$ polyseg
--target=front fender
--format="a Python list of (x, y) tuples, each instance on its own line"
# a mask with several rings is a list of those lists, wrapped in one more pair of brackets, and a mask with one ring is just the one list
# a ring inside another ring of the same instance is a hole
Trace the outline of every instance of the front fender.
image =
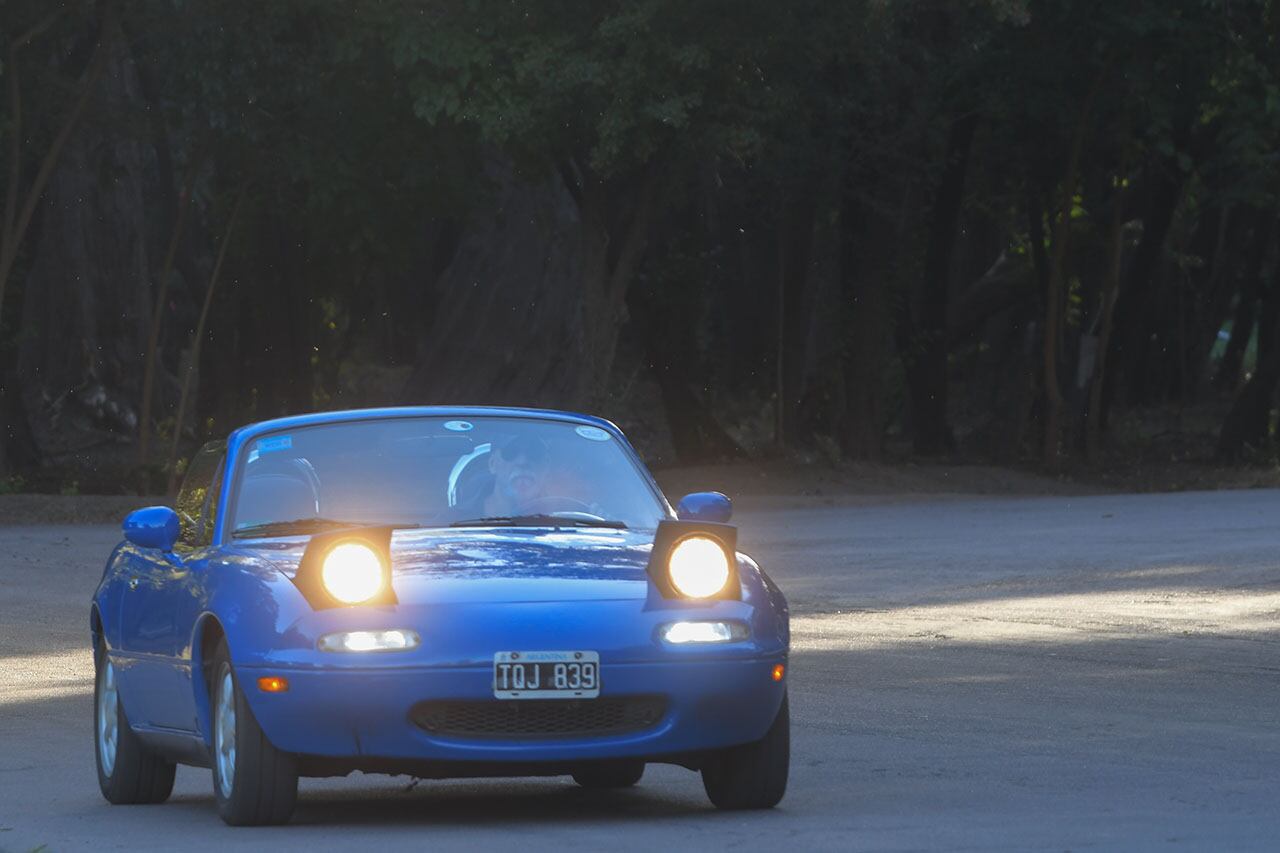
[(743, 589), (743, 600), (754, 607), (752, 630), (757, 638), (770, 638), (780, 652), (789, 652), (789, 609), (784, 594), (751, 557), (738, 553), (739, 575)]
[[(290, 627), (311, 608), (291, 581), (270, 561), (257, 556), (229, 555), (209, 562), (206, 581), (207, 599), (205, 609), (195, 622), (191, 640), (192, 684), (199, 727), (206, 743), (211, 743), (211, 702), (206, 675), (207, 657), (213, 652), (216, 635), (225, 638), (233, 666), (261, 664), (273, 650), (291, 644)], [(254, 691), (245, 690), (252, 701)]]
[(123, 541), (114, 547), (106, 563), (99, 583), (91, 600), (91, 633), (95, 627), (92, 621), (92, 614), (96, 610), (98, 620), (97, 631), (93, 637), (95, 641), (101, 640), (109, 648), (121, 648), (121, 629), (120, 618), (123, 590), (123, 582), (120, 569), (123, 558), (122, 549), (125, 543)]

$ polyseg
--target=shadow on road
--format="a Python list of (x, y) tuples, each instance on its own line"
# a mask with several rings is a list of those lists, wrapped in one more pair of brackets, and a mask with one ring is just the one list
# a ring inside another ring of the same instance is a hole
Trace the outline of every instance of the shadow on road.
[(640, 817), (666, 819), (697, 816), (703, 818), (716, 812), (709, 803), (701, 804), (670, 798), (661, 787), (639, 787), (618, 791), (585, 791), (566, 779), (541, 780), (493, 780), (482, 784), (424, 781), (409, 792), (344, 788), (304, 794), (293, 822), (302, 825), (414, 824), (459, 826), (545, 824), (564, 822), (606, 823), (633, 820)]

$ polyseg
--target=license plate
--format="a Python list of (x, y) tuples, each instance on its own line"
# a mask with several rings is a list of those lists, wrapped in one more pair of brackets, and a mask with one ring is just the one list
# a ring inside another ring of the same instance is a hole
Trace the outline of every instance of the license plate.
[(494, 657), (494, 696), (499, 699), (548, 699), (563, 698), (578, 699), (599, 697), (600, 688), (599, 655), (595, 651), (523, 651), (519, 652), (497, 652)]

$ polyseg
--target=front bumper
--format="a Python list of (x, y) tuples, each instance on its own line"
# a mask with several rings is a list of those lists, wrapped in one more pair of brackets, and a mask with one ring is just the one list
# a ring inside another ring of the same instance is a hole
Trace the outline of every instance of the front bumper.
[[(763, 737), (779, 711), (786, 684), (772, 679), (773, 666), (786, 661), (785, 654), (747, 659), (691, 659), (642, 662), (601, 663), (601, 698), (657, 694), (666, 698), (665, 713), (657, 723), (640, 731), (599, 736), (463, 737), (430, 733), (411, 720), (413, 706), (425, 700), (494, 700), (492, 666), (343, 668), (282, 668), (278, 666), (237, 666), (251, 708), (266, 735), (278, 749), (303, 755), (349, 760), (353, 766), (375, 765), (381, 760), (409, 762), (563, 763), (618, 758), (659, 758), (700, 752), (750, 742)], [(267, 694), (255, 689), (258, 676), (285, 676), (289, 681), (288, 692)]]

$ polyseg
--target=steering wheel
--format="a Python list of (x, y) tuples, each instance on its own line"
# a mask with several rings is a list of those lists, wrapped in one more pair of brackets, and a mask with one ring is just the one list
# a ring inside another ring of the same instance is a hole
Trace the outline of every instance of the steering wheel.
[(563, 512), (582, 513), (596, 519), (604, 520), (601, 516), (593, 512), (591, 506), (581, 500), (567, 496), (547, 495), (532, 500), (521, 507), (521, 512), (529, 514), (543, 514), (552, 515)]

